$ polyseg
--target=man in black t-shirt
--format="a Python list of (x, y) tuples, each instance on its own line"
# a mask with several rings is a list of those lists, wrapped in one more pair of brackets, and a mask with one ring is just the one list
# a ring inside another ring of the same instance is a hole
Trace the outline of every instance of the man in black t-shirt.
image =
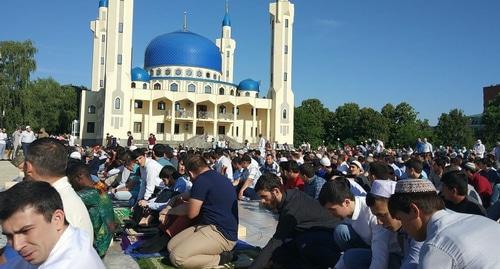
[(320, 205), (318, 201), (299, 190), (295, 189), (284, 190), (279, 177), (271, 173), (266, 173), (260, 177), (254, 189), (260, 197), (263, 205), (267, 208), (279, 214), (278, 224), (276, 228), (276, 231), (249, 269), (266, 268), (270, 265), (276, 265), (280, 268), (325, 268), (334, 267), (339, 257), (339, 252), (335, 245), (333, 237), (333, 228), (339, 223), (338, 219), (334, 218)]
[(172, 238), (168, 244), (171, 262), (177, 267), (184, 268), (210, 268), (230, 262), (232, 258), (230, 251), (236, 246), (238, 223), (238, 207), (236, 194), (230, 180), (213, 170), (210, 170), (202, 156), (192, 156), (185, 164), (193, 182), (190, 194), (184, 194), (181, 198), (188, 202), (171, 210), (180, 215), (185, 214), (189, 218), (198, 220), (197, 225), (187, 228)]
[(444, 198), (445, 207), (452, 210), (456, 212), (463, 213), (480, 215), (485, 216), (487, 211), (480, 205), (467, 199), (467, 193), (468, 185), (467, 176), (464, 172), (460, 171), (452, 171), (443, 175), (441, 180), (442, 184), (442, 188), (441, 192)]

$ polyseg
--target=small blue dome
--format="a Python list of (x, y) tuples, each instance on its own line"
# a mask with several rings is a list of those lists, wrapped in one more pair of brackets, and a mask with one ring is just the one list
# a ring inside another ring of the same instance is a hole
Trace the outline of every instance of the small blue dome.
[(99, 7), (108, 7), (108, 0), (100, 0), (99, 3)]
[(206, 68), (221, 72), (221, 55), (218, 47), (210, 40), (198, 34), (186, 31), (178, 31), (175, 32), (164, 34), (157, 37), (150, 42), (145, 53), (145, 61), (144, 65), (146, 69), (159, 66), (186, 66)]
[(222, 26), (231, 26), (231, 23), (229, 13), (225, 13), (224, 20), (223, 18)]
[(132, 81), (138, 81), (149, 82), (150, 78), (150, 77), (147, 71), (142, 68), (138, 67), (136, 67), (131, 70), (131, 77)]
[(246, 79), (242, 81), (241, 81), (238, 86), (238, 90), (243, 91), (255, 91), (259, 92), (259, 82), (251, 79)]

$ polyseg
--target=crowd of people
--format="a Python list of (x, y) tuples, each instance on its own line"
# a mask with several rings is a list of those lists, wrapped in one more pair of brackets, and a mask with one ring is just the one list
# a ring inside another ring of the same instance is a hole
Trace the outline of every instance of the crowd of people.
[[(275, 233), (254, 258), (249, 268), (496, 268), (500, 263), (494, 242), (500, 239), (500, 177), (497, 169), (500, 163), (500, 142), (490, 152), (478, 141), (472, 150), (434, 147), (426, 139), (418, 140), (415, 148), (387, 149), (379, 139), (354, 146), (330, 149), (323, 146), (314, 151), (307, 142), (297, 149), (277, 148), (262, 137), (255, 148), (233, 149), (222, 147), (203, 149), (173, 148), (156, 140), (143, 148), (135, 146), (130, 133), (126, 148), (122, 147), (109, 136), (105, 144), (85, 148), (52, 138), (39, 138), (29, 142), (24, 151), (24, 180), (0, 195), (0, 222), (9, 243), (3, 250), (1, 263), (16, 263), (17, 268), (104, 268), (102, 261), (114, 236), (129, 227), (138, 231), (151, 231), (148, 237), (130, 251), (141, 254), (162, 253), (173, 266), (180, 268), (215, 268), (234, 261), (238, 237), (238, 200), (255, 201), (277, 215), (278, 222)], [(117, 225), (113, 207), (131, 207), (132, 215), (122, 226)]]

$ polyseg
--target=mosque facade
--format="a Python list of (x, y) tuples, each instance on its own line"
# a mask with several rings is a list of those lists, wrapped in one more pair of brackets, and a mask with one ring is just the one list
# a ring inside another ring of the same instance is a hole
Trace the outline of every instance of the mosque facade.
[(195, 136), (217, 137), (223, 134), (241, 143), (247, 140), (251, 143), (258, 143), (260, 134), (271, 142), (293, 144), (294, 96), (292, 89), (292, 39), (294, 19), (294, 4), (287, 0), (277, 0), (269, 4), (271, 35), (270, 47), (271, 51), (269, 83), (270, 87), (267, 96), (260, 96), (260, 82), (248, 78), (237, 83), (233, 81), (236, 41), (232, 37), (231, 22), (227, 6), (222, 22), (221, 36), (214, 42), (201, 35), (187, 30), (186, 23), (182, 30), (156, 36), (145, 49), (144, 67), (132, 67), (133, 0), (99, 0), (99, 17), (90, 23), (93, 39), (92, 84), (90, 90), (82, 93), (80, 124), (80, 136), (83, 144), (102, 143), (108, 133), (126, 142), (128, 130), (136, 141), (146, 141), (151, 133), (155, 134), (157, 141), (165, 143), (181, 143)]

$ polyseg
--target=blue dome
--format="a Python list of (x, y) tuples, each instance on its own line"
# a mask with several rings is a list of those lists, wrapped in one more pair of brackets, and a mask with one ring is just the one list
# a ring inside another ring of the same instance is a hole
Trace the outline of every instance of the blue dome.
[(150, 78), (150, 77), (147, 71), (139, 67), (136, 67), (131, 70), (131, 80), (134, 81), (138, 81), (149, 82)]
[(231, 26), (230, 17), (228, 13), (226, 13), (223, 20), (222, 26)]
[(221, 55), (218, 47), (210, 40), (200, 35), (186, 31), (179, 31), (161, 35), (152, 40), (147, 47), (145, 54), (145, 69), (160, 66), (186, 66), (206, 68), (221, 72)]
[(241, 81), (238, 86), (238, 90), (243, 91), (255, 91), (259, 92), (259, 82), (251, 79), (246, 79), (242, 81)]
[(100, 0), (99, 3), (99, 7), (108, 7), (108, 0)]

